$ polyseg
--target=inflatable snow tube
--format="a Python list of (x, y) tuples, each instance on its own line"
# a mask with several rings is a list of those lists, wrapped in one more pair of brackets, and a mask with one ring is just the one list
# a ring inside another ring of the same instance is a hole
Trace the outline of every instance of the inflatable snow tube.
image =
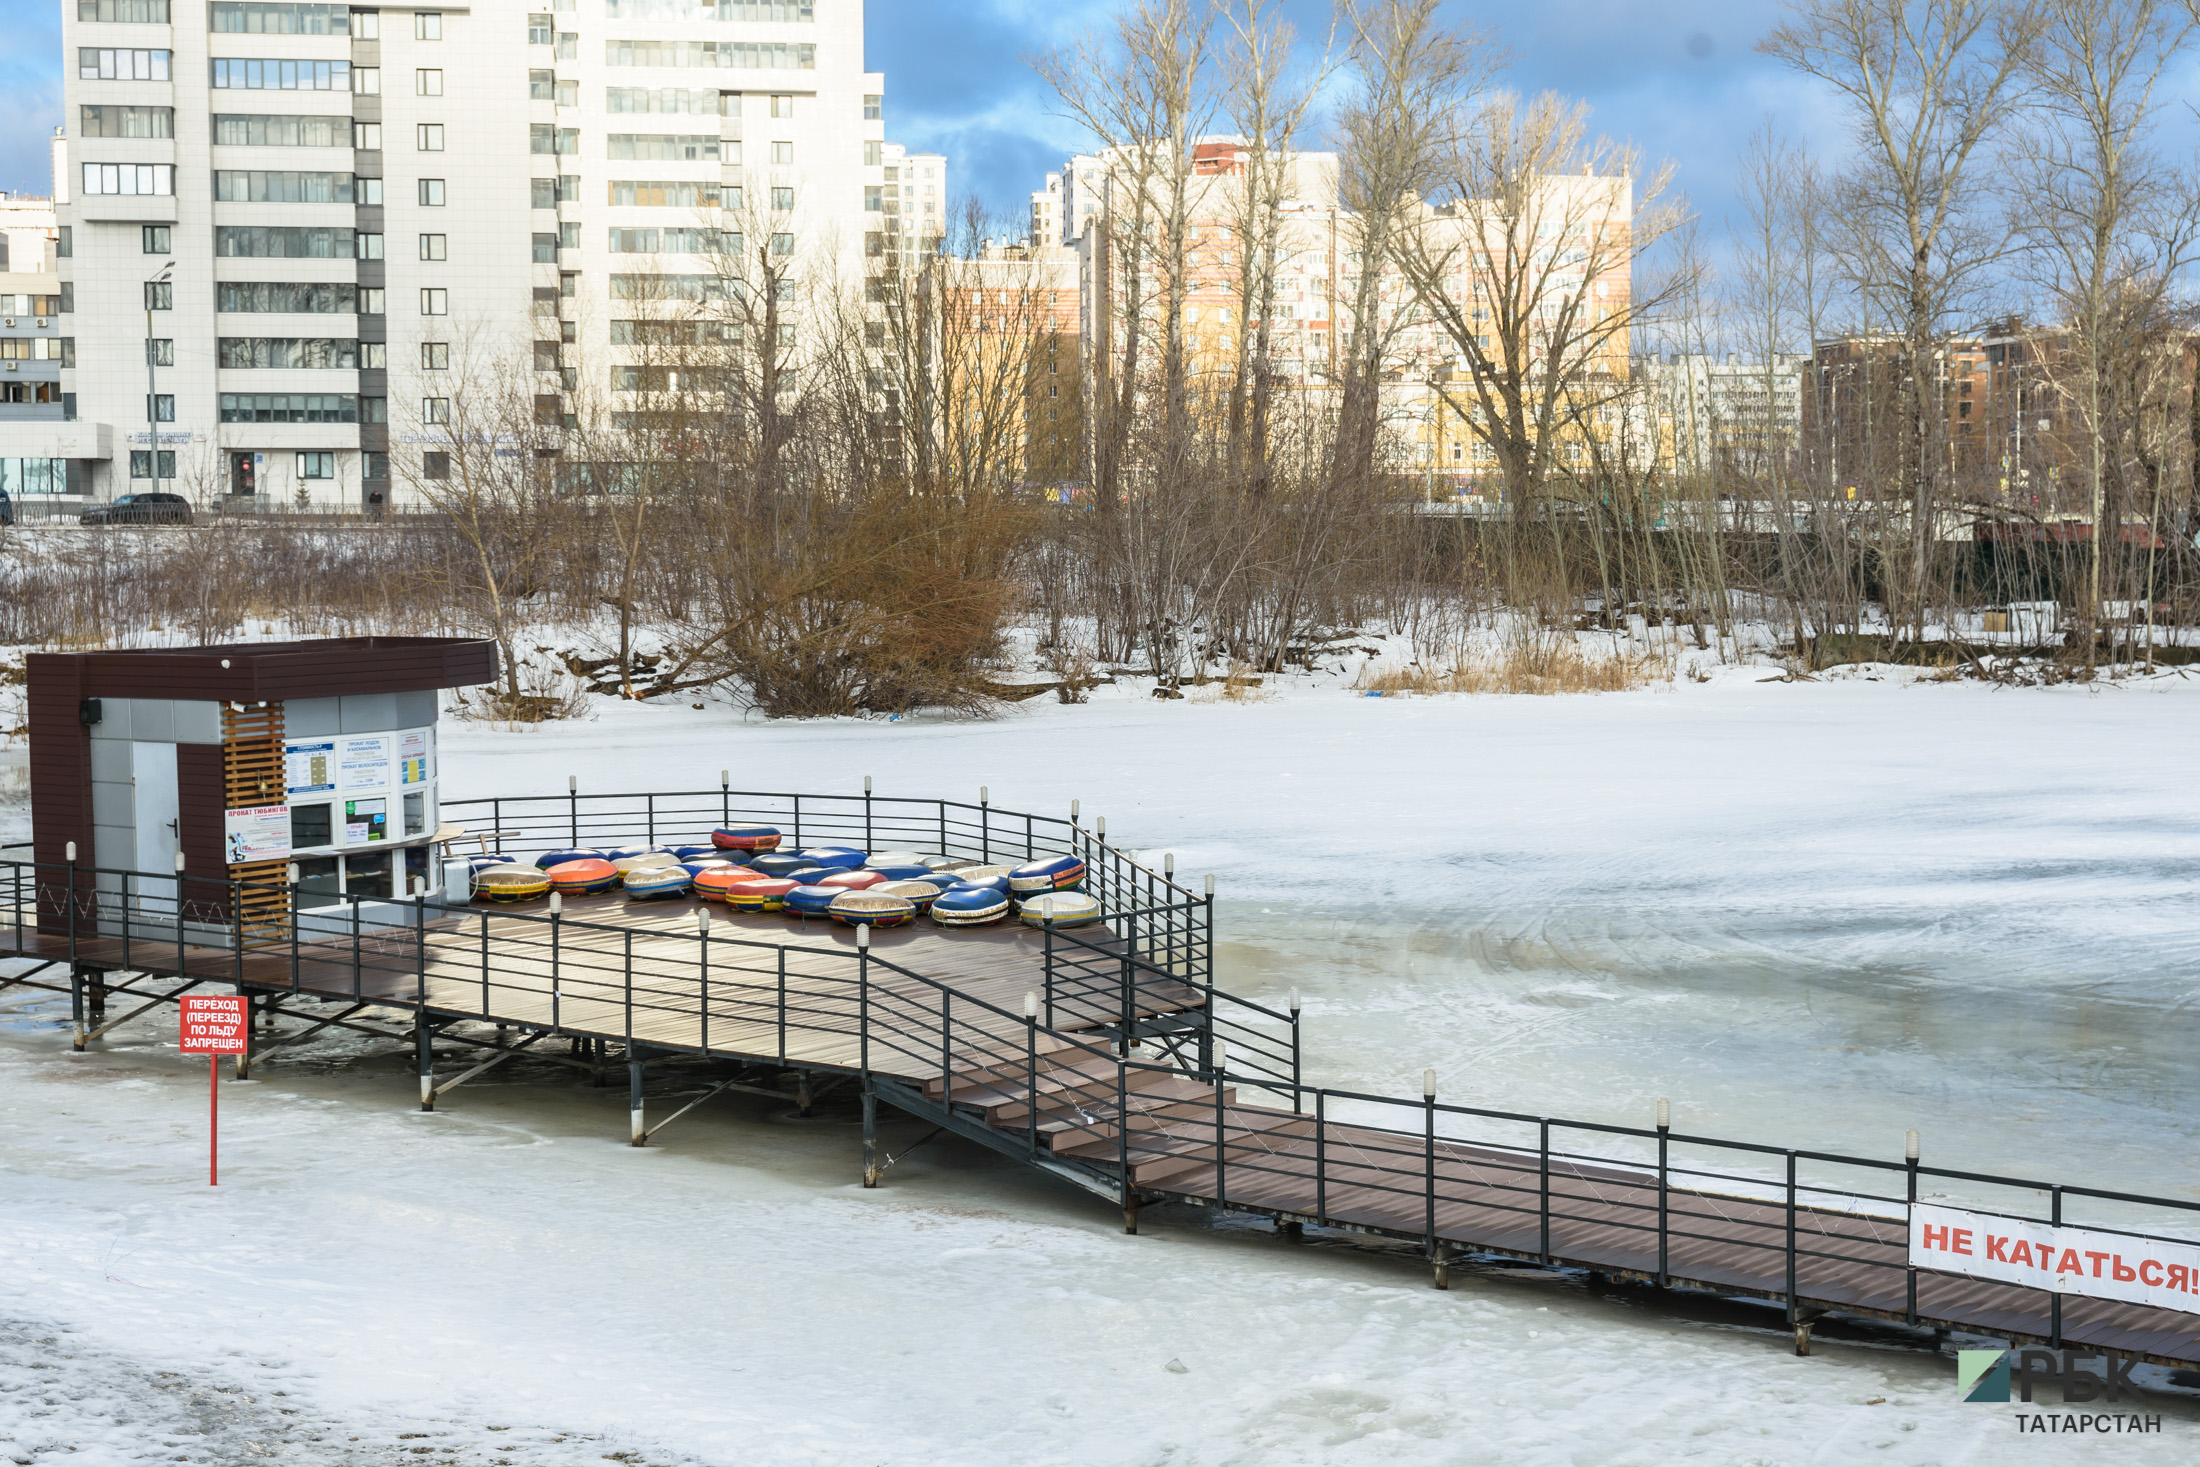
[(752, 876), (727, 881), (723, 898), (730, 907), (740, 912), (759, 913), (778, 912), (784, 910), (787, 896), (796, 889), (797, 883), (785, 879)]
[(817, 885), (796, 885), (785, 895), (785, 911), (798, 916), (822, 916), (827, 914), (834, 900), (847, 892), (848, 888)]
[(923, 865), (924, 857), (915, 851), (887, 851), (869, 855), (864, 864), (869, 869), (882, 869), (891, 867), (914, 866)]
[(752, 875), (739, 867), (727, 865), (694, 869), (691, 873), (691, 886), (697, 896), (706, 900), (728, 901), (728, 889), (736, 881), (754, 879)]
[(486, 902), (503, 904), (528, 901), (546, 896), (552, 887), (549, 876), (539, 867), (516, 863), (479, 868), (473, 874), (475, 898)]
[(845, 890), (861, 890), (885, 884), (889, 878), (878, 872), (860, 869), (839, 870), (815, 880), (817, 885), (838, 887)]
[(890, 927), (906, 925), (914, 920), (918, 910), (912, 902), (902, 897), (888, 895), (872, 890), (845, 890), (831, 902), (827, 912), (832, 919), (848, 925)]
[(622, 875), (610, 861), (602, 859), (584, 859), (564, 862), (548, 869), (547, 873), (553, 889), (565, 895), (582, 895), (604, 892), (619, 886)]
[(811, 867), (814, 863), (791, 852), (761, 854), (749, 860), (748, 864), (751, 869), (761, 874), (773, 877), (782, 877), (793, 871)]
[(1009, 874), (1011, 891), (1020, 897), (1052, 890), (1072, 890), (1081, 883), (1086, 873), (1085, 863), (1076, 856), (1064, 854), (1035, 861), (1012, 868)]
[(864, 866), (863, 870), (876, 873), (884, 879), (891, 881), (922, 880), (934, 874), (921, 864), (910, 863), (882, 865), (874, 861)]
[(624, 875), (639, 869), (655, 867), (679, 867), (680, 863), (671, 853), (662, 851), (651, 851), (624, 857), (616, 856), (608, 857), (615, 868)]
[(950, 872), (934, 871), (922, 876), (909, 878), (910, 880), (932, 885), (936, 892), (946, 891), (962, 884), (959, 877)]
[(657, 900), (674, 898), (686, 895), (693, 879), (682, 865), (640, 866), (625, 873), (623, 883), (629, 900)]
[(937, 925), (952, 927), (977, 926), (998, 922), (1009, 913), (1010, 901), (1005, 891), (979, 886), (961, 886), (942, 893), (930, 907), (930, 916)]
[(672, 854), (683, 864), (697, 861), (713, 859), (731, 859), (733, 855), (737, 854), (713, 845), (696, 845), (690, 844), (674, 846), (670, 848)]
[(781, 839), (781, 832), (773, 827), (758, 825), (742, 825), (715, 829), (712, 834), (712, 843), (715, 848), (743, 852), (767, 852), (777, 849)]
[(989, 888), (1006, 895), (1010, 892), (1010, 868), (1003, 866), (969, 867), (955, 874), (958, 886), (972, 886)]
[(587, 848), (549, 850), (536, 858), (533, 864), (542, 869), (547, 870), (557, 865), (580, 860), (604, 859), (605, 854), (601, 849)]
[(921, 857), (921, 864), (936, 872), (952, 872), (980, 864), (963, 858), (935, 855)]
[(928, 912), (941, 893), (941, 887), (927, 881), (909, 880), (885, 883), (868, 889), (873, 893), (901, 898), (911, 903), (917, 913), (921, 915)]
[(865, 853), (854, 848), (831, 846), (806, 848), (797, 853), (815, 865), (835, 870), (857, 869), (863, 866), (867, 858)]
[(1087, 893), (1071, 891), (1054, 891), (1029, 898), (1020, 904), (1019, 914), (1022, 921), (1034, 927), (1045, 927), (1050, 921), (1054, 927), (1077, 927), (1097, 922), (1101, 916), (1100, 903)]
[(464, 858), (472, 870), (476, 872), (496, 866), (523, 864), (503, 853), (489, 853), (469, 856)]

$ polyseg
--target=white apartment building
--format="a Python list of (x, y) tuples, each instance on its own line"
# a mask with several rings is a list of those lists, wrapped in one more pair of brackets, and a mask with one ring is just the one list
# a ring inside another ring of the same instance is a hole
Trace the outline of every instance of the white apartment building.
[(1029, 199), (1029, 224), (1027, 240), (1032, 247), (1058, 246), (1064, 243), (1062, 231), (1063, 178), (1060, 173), (1047, 173), (1044, 188), (1031, 192)]
[(198, 497), (377, 506), (433, 465), (430, 448), (454, 395), (510, 370), (531, 374), (538, 412), (564, 410), (583, 370), (610, 396), (647, 385), (618, 370), (631, 298), (715, 297), (763, 250), (819, 284), (854, 279), (884, 210), (883, 79), (862, 69), (862, 0), (478, 0), (466, 7), (300, 3), (296, 0), (63, 0), (68, 150), (57, 191), (60, 283), (83, 352), (61, 369), (64, 413), (115, 438), (113, 456), (89, 455), (82, 480), (99, 497), (153, 487), (121, 453), (157, 434), (166, 458), (139, 464)]
[(1638, 359), (1634, 370), (1669, 429), (1673, 471), (1702, 474), (1724, 464), (1754, 470), (1785, 464), (1800, 442), (1803, 356), (1777, 353), (1769, 363), (1735, 354), (1676, 353)]
[(74, 351), (57, 271), (58, 224), (52, 199), (0, 194), (0, 488), (22, 513), (30, 508), (25, 499), (69, 493), (70, 465), (86, 462), (97, 447), (82, 425), (66, 421), (62, 393), (62, 365)]
[(946, 157), (936, 154), (910, 154), (904, 145), (889, 142), (883, 145), (883, 179), (882, 222), (890, 253), (898, 254), (903, 269), (913, 269), (918, 253), (938, 249), (938, 242), (948, 231), (948, 171)]

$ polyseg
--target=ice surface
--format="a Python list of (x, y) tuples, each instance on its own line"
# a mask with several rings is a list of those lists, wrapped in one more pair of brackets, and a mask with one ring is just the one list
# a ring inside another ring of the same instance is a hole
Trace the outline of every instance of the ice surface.
[[(1958, 1403), (1948, 1363), (1919, 1352), (1824, 1340), (1808, 1361), (1734, 1312), (1685, 1317), (1543, 1279), (1475, 1273), (1438, 1294), (1411, 1260), (1177, 1214), (1125, 1238), (1108, 1206), (959, 1144), (930, 1140), (864, 1192), (849, 1125), (775, 1120), (768, 1102), (718, 1099), (640, 1153), (625, 1146), (624, 1088), (594, 1091), (517, 1061), (419, 1116), (405, 1057), (349, 1040), (224, 1089), (224, 1186), (203, 1186), (204, 1070), (148, 1024), (89, 1056), (69, 1056), (52, 1008), (12, 1000), (0, 1019), (0, 1462), (595, 1462), (1237, 1463), (2067, 1462), (2069, 1440), (2017, 1436), (2008, 1409)], [(1227, 982), (1261, 994), (1302, 987), (1315, 1077), (1403, 1093), (1433, 1064), (1449, 1098), (1637, 1121), (1659, 1093), (1711, 1131), (1896, 1153), (1907, 1123), (1945, 1163), (2016, 1164), (2157, 1188), (2189, 1187), (2187, 1104), (2197, 792), (2184, 780), (2198, 684), (2026, 691), (1856, 683), (1760, 686), (1753, 671), (1652, 693), (1564, 699), (1374, 700), (1309, 689), (1263, 703), (1028, 705), (995, 721), (748, 722), (721, 708), (607, 706), (595, 721), (524, 734), (446, 730), (447, 794), (712, 787), (722, 766), (753, 788), (973, 794), (1013, 807), (1106, 814), (1112, 835), (1220, 879)], [(2200, 1410), (2157, 1398), (2168, 1436), (2086, 1441), (2089, 1462), (2191, 1461)], [(923, 1134), (895, 1123), (889, 1152)]]

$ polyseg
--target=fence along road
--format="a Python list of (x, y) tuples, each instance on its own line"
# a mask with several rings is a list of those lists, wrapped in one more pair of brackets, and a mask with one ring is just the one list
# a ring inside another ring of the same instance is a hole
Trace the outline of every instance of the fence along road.
[[(2191, 1238), (2197, 1203), (1939, 1167), (1455, 1105), (1438, 1100), (1431, 1075), (1418, 1101), (1303, 1084), (1299, 1015), (1231, 995), (1212, 983), (1212, 903), (1108, 844), (1103, 826), (952, 801), (734, 792), (518, 798), (447, 804), (490, 847), (705, 841), (713, 824), (780, 823), (799, 842), (924, 847), (992, 862), (1077, 853), (1106, 915), (1101, 928), (866, 931), (733, 916), (701, 928), (691, 906), (577, 898), (559, 915), (334, 897), (271, 937), (237, 922), (256, 894), (224, 880), (16, 862), (0, 864), (11, 898), (0, 951), (36, 965), (0, 983), (72, 993), (79, 1045), (208, 982), (252, 992), (263, 1014), (302, 1022), (277, 1047), (381, 1013), (408, 1015), (421, 1064), (423, 1104), (435, 1101), (434, 1044), (475, 1046), (492, 1055), (462, 1080), (548, 1036), (624, 1047), (641, 1139), (641, 1073), (652, 1056), (691, 1055), (738, 1064), (732, 1085), (771, 1071), (857, 1084), (865, 1113), (865, 1184), (878, 1183), (874, 1108), (881, 1101), (1108, 1197), (1132, 1232), (1146, 1203), (1171, 1200), (1417, 1242), (1442, 1286), (1459, 1257), (1491, 1255), (1781, 1304), (1803, 1351), (1813, 1319), (1832, 1311), (2200, 1366), (2200, 1315), (1910, 1267), (1907, 1207), (1920, 1199), (2157, 1242)], [(516, 1047), (476, 1033), (482, 1023), (525, 1032)], [(119, 995), (137, 1006), (108, 1022), (104, 1004)]]

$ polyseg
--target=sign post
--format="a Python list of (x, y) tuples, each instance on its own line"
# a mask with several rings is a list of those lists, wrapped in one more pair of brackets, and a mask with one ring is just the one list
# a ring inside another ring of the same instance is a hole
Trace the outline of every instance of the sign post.
[(210, 1061), (209, 1186), (218, 1185), (218, 1067), (221, 1054), (244, 1054), (247, 1048), (248, 1001), (244, 995), (185, 995), (180, 1001), (180, 1051), (187, 1054), (206, 1053)]

